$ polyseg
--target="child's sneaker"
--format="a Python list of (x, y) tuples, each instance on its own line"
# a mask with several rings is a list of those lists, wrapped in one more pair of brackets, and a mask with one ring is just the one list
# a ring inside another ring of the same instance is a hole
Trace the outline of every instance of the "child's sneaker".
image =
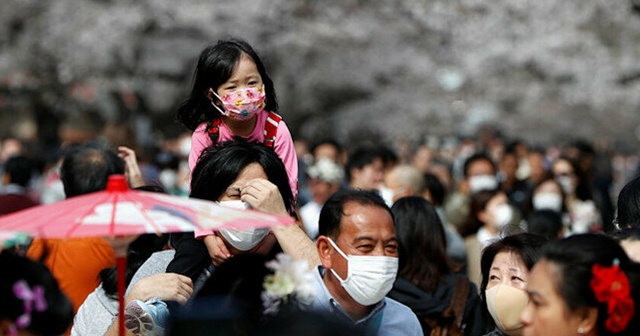
[(145, 301), (135, 300), (128, 303), (125, 308), (125, 324), (126, 328), (136, 335), (145, 336), (160, 336), (164, 334), (164, 330), (169, 316), (169, 312), (167, 306), (162, 300), (155, 298)]

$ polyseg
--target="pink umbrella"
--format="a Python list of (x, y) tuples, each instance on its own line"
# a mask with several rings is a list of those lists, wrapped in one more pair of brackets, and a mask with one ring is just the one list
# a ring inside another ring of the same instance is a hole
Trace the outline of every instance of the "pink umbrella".
[[(65, 238), (98, 237), (114, 238), (149, 233), (186, 232), (202, 229), (239, 229), (275, 226), (294, 223), (293, 217), (274, 215), (251, 210), (234, 209), (221, 206), (213, 202), (169, 195), (128, 189), (124, 176), (115, 174), (109, 178), (106, 190), (70, 198), (56, 203), (34, 207), (0, 217), (0, 233), (21, 232), (40, 238)], [(124, 290), (125, 284), (124, 275), (126, 267), (126, 244), (120, 249), (116, 249), (118, 276), (119, 316), (120, 335), (124, 335)]]

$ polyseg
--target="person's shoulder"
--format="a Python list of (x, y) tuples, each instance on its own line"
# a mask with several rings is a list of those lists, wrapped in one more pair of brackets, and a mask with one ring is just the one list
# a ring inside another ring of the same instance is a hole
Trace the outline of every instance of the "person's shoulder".
[(476, 246), (480, 244), (479, 240), (477, 238), (477, 234), (473, 234), (469, 236), (468, 236), (465, 238), (464, 239), (465, 246), (469, 247), (472, 246)]
[(160, 263), (165, 264), (163, 263), (169, 262), (174, 258), (175, 254), (175, 250), (171, 249), (167, 249), (169, 250), (166, 250), (155, 252), (147, 259), (151, 263)]
[(393, 299), (386, 297), (385, 300), (385, 306), (383, 316), (383, 324), (385, 324), (385, 320), (389, 328), (395, 329), (400, 328), (403, 334), (408, 335), (422, 335), (422, 328), (414, 312), (407, 306)]
[(385, 309), (384, 307), (385, 312), (387, 312), (399, 315), (408, 315), (415, 316), (415, 315), (411, 309), (407, 306), (391, 298), (387, 297), (385, 297)]
[(194, 131), (194, 133), (202, 133), (206, 131), (207, 123), (208, 122), (203, 122), (199, 124)]

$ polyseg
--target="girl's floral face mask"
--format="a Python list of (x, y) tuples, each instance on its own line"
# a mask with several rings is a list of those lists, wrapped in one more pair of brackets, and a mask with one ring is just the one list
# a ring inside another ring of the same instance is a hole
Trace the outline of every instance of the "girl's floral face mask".
[(223, 115), (235, 120), (243, 121), (252, 119), (252, 118), (265, 108), (265, 94), (264, 85), (257, 87), (252, 87), (242, 88), (219, 97), (212, 88), (211, 91), (223, 104), (223, 109), (212, 102), (213, 106)]

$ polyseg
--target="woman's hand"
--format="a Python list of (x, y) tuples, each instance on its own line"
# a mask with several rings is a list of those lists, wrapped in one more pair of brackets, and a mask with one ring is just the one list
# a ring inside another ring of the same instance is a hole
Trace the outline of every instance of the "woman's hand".
[(126, 303), (135, 300), (145, 301), (151, 298), (158, 298), (164, 301), (176, 301), (182, 304), (186, 303), (193, 291), (193, 287), (192, 280), (188, 277), (174, 273), (159, 273), (139, 280), (134, 284), (126, 298)]
[(124, 160), (125, 164), (125, 176), (130, 188), (135, 188), (143, 186), (146, 184), (142, 176), (137, 160), (135, 152), (131, 149), (125, 146), (118, 146), (118, 156)]
[(276, 185), (265, 179), (259, 178), (249, 180), (241, 190), (241, 200), (249, 204), (254, 209), (268, 213), (288, 216), (289, 214), (286, 208), (282, 197)]
[(223, 240), (218, 236), (214, 234), (203, 237), (203, 239), (206, 247), (208, 251), (214, 265), (218, 266), (227, 259), (231, 257), (231, 253), (228, 250)]

